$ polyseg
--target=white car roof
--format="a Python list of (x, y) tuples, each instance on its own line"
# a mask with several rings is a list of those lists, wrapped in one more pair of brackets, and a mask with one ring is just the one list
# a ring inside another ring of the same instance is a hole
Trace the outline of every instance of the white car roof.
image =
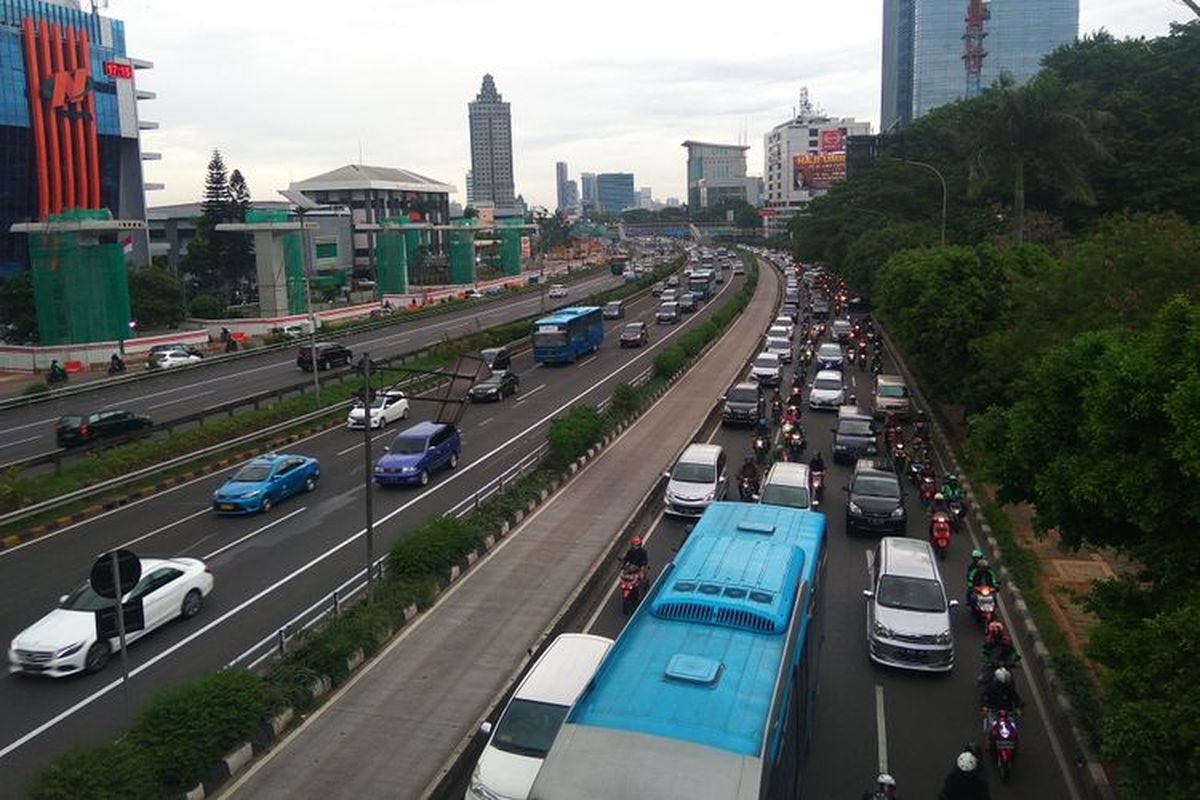
[(778, 354), (766, 351), (762, 351), (756, 356), (755, 361), (766, 358), (766, 359), (773, 360), (777, 362), (779, 359)]
[(815, 375), (814, 380), (828, 379), (837, 380), (840, 384), (843, 380), (843, 374), (837, 370), (820, 370)]
[(798, 463), (780, 461), (775, 463), (768, 473), (762, 485), (773, 484), (809, 488), (809, 469), (807, 465)]
[(564, 633), (557, 637), (542, 654), (520, 684), (514, 697), (565, 706), (572, 705), (582, 690), (591, 679), (600, 662), (613, 644), (611, 639), (593, 635), (573, 633)]

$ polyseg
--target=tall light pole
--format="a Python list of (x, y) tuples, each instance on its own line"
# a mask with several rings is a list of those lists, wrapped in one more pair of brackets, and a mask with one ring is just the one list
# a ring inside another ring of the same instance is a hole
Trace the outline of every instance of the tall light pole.
[(942, 193), (941, 222), (940, 244), (944, 247), (946, 243), (947, 194), (946, 182), (941, 172), (935, 167), (928, 163), (920, 161), (890, 157), (882, 157), (886, 160), (912, 165), (924, 168), (934, 173), (940, 181)]

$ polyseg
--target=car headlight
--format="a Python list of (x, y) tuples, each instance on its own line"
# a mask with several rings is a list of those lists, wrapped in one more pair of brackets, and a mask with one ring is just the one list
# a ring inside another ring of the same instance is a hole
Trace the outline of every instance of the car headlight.
[(241, 496), (245, 498), (251, 498), (257, 496), (262, 491), (259, 489), (255, 489), (244, 493)]
[(878, 637), (885, 638), (893, 638), (893, 631), (885, 625), (877, 621), (875, 621), (872, 626), (873, 634)]
[(704, 500), (707, 502), (712, 502), (715, 498), (715, 491), (710, 491), (705, 495)]
[(905, 514), (904, 508), (901, 506), (894, 509), (891, 513), (891, 518), (896, 519), (904, 518)]
[(82, 640), (80, 641), (59, 649), (55, 654), (54, 659), (69, 657), (80, 651), (87, 642)]
[(858, 515), (862, 515), (862, 510), (860, 506), (852, 501), (848, 505), (848, 509), (851, 514)]
[(951, 631), (947, 630), (935, 635), (935, 642), (940, 645), (950, 645), (952, 641)]
[(416, 471), (416, 468), (411, 466), (401, 467), (401, 473), (412, 473)]

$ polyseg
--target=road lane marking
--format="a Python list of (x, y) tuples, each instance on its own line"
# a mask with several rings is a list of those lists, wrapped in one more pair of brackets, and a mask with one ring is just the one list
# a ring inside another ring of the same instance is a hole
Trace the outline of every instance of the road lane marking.
[[(361, 440), (353, 445), (337, 452), (337, 456), (342, 456), (362, 447), (365, 443)], [(372, 442), (374, 442), (389, 435), (389, 431), (384, 431), (376, 435), (372, 436)], [(331, 430), (338, 430), (341, 428), (335, 428)]]
[[(378, 528), (430, 495), (450, 485), (476, 467), (480, 466), (588, 395), (598, 387), (653, 353), (661, 345), (686, 328), (686, 324), (678, 326), (642, 352), (617, 367), (541, 418), (476, 460), (463, 466), (446, 478), (433, 485), (375, 521), (374, 526)], [(131, 678), (146, 671), (320, 564), (366, 536), (364, 528), (283, 576), (197, 630), (156, 654), (129, 672)], [(0, 759), (16, 750), (108, 694), (121, 685), (121, 679), (116, 679), (1, 748)], [(26, 544), (46, 541), (51, 537), (47, 536), (32, 540)], [(17, 548), (0, 551), (0, 556), (15, 552)], [(458, 581), (451, 589), (463, 585), (464, 581)], [(404, 631), (411, 631), (416, 626), (405, 626)], [(500, 546), (513, 539), (510, 535)], [(330, 432), (325, 430), (311, 438)], [(665, 395), (654, 404), (663, 402)], [(322, 708), (330, 707), (328, 702)]]
[(216, 391), (214, 390), (210, 390), (194, 394), (193, 394), (186, 397), (154, 404), (147, 407), (148, 410), (152, 410), (191, 400), (200, 397), (212, 394)]
[(127, 548), (142, 541), (176, 526), (200, 516), (211, 513), (211, 508), (206, 507), (196, 512), (161, 526), (145, 534), (118, 545), (113, 549), (120, 549)]
[(42, 434), (32, 436), (1, 445), (0, 444), (0, 449), (11, 447), (32, 441), (42, 438)]
[(272, 528), (307, 510), (306, 506), (298, 509), (263, 526), (205, 555), (200, 557), (202, 561), (207, 561), (247, 540)]
[(482, 427), (485, 426), (494, 420), (494, 417), (490, 417), (478, 423), (478, 427)]
[(542, 389), (546, 388), (546, 384), (544, 383), (528, 391), (523, 393), (522, 397), (514, 403), (514, 406), (519, 405), (525, 402), (534, 394)]
[(61, 417), (48, 418), (4, 429), (0, 429), (0, 435), (43, 425), (55, 422)]
[(880, 774), (887, 773), (888, 769), (886, 724), (884, 706), (884, 690), (881, 685), (875, 684), (875, 705), (878, 751), (878, 770)]
[(593, 362), (599, 357), (593, 354), (593, 356), (580, 362), (578, 362), (577, 367), (582, 367)]

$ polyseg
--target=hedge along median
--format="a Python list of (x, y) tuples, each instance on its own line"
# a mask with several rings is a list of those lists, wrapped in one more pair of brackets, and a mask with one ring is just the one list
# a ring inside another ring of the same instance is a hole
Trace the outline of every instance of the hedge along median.
[(487, 499), (463, 518), (440, 517), (425, 521), (392, 547), (372, 602), (359, 602), (294, 640), (293, 648), (261, 676), (243, 669), (227, 669), (158, 691), (137, 717), (129, 732), (115, 743), (76, 750), (58, 756), (32, 780), (28, 795), (34, 800), (64, 800), (85, 797), (139, 798), (203, 796), (193, 788), (200, 782), (210, 792), (236, 770), (228, 766), (228, 754), (251, 747), (260, 750), (284, 729), (287, 721), (313, 707), (331, 688), (344, 682), (358, 664), (379, 650), (417, 611), (429, 607), (454, 576), (502, 536), (550, 492), (562, 486), (588, 451), (612, 439), (660, 396), (670, 382), (680, 376), (688, 362), (725, 330), (753, 295), (757, 274), (751, 271), (744, 286), (713, 315), (717, 324), (698, 326), (705, 336), (691, 341), (696, 350), (668, 374), (656, 368), (654, 377), (644, 386), (617, 385), (606, 413), (591, 406), (578, 406), (551, 421), (547, 435), (550, 450), (541, 467)]
[[(0, 477), (0, 513), (11, 511), (181, 456), (318, 410), (315, 400), (309, 395), (280, 400), (269, 407), (205, 423), (197, 428), (175, 434), (164, 440), (143, 440), (102, 451), (65, 468), (58, 474), (23, 480), (13, 470)], [(482, 329), (430, 347), (428, 358), (406, 362), (407, 370), (383, 368), (380, 379), (385, 385), (411, 374), (411, 370), (444, 368), (460, 355), (485, 348), (520, 343), (528, 336), (533, 316), (516, 321)], [(683, 258), (678, 258), (636, 281), (590, 296), (589, 301), (599, 303), (625, 298), (647, 290), (654, 282), (679, 269)], [(308, 425), (319, 429), (340, 423), (334, 408), (357, 395), (360, 387), (353, 382), (322, 387), (322, 407), (331, 407), (330, 417)], [(37, 524), (37, 519), (4, 528), (3, 533)], [(47, 513), (45, 519), (54, 519), (72, 510), (68, 508)], [(192, 468), (185, 466), (174, 472), (183, 475)], [(145, 486), (156, 486), (160, 479), (146, 481)], [(252, 445), (241, 445), (238, 450), (254, 449)], [(89, 500), (79, 506), (92, 505), (95, 501)], [(211, 461), (213, 457), (207, 456), (202, 460)]]

